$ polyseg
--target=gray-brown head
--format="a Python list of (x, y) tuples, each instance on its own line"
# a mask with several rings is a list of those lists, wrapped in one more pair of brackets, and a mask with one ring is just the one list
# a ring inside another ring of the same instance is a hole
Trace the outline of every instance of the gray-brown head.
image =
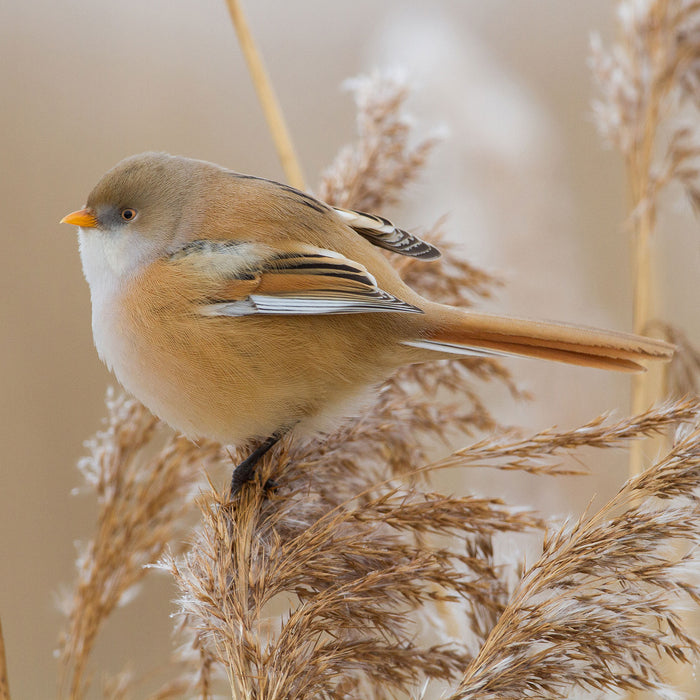
[(145, 264), (188, 242), (194, 223), (200, 215), (201, 200), (199, 194), (209, 175), (221, 170), (210, 163), (162, 153), (148, 152), (126, 158), (105, 173), (89, 195), (85, 208), (67, 215), (62, 222), (80, 226), (81, 253), (88, 282), (91, 276), (88, 267), (95, 264), (95, 258), (104, 257), (114, 272), (125, 273)]

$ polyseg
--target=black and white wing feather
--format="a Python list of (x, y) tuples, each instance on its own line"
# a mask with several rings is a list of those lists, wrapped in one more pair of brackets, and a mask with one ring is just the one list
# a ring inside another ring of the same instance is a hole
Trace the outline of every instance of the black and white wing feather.
[(333, 208), (334, 212), (348, 225), (373, 244), (396, 253), (425, 260), (436, 260), (442, 255), (437, 248), (416, 236), (395, 226), (386, 218), (370, 214), (337, 208)]
[(424, 313), (421, 309), (380, 289), (374, 276), (362, 265), (332, 251), (299, 244), (288, 245), (286, 249), (262, 256), (253, 263), (255, 256), (251, 250), (246, 251), (247, 265), (243, 268), (235, 260), (240, 257), (245, 244), (221, 243), (214, 248), (210, 247), (205, 251), (197, 251), (192, 243), (189, 247), (192, 252), (187, 256), (207, 255), (210, 268), (221, 270), (221, 282), (216, 288), (209, 302), (201, 306), (200, 313), (207, 316), (246, 316), (255, 314), (296, 315), (350, 314), (381, 312), (406, 313)]

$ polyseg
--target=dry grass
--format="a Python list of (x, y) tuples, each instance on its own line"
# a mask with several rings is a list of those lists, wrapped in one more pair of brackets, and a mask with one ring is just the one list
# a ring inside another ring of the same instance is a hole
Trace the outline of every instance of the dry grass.
[(700, 351), (690, 341), (684, 332), (670, 324), (657, 321), (654, 325), (664, 337), (674, 344), (677, 349), (668, 369), (667, 376), (667, 384), (669, 393), (674, 396), (695, 395), (700, 395)]
[[(663, 655), (677, 661), (691, 662), (700, 649), (698, 642), (684, 631), (679, 612), (681, 601), (700, 602), (694, 547), (700, 543), (700, 500), (696, 494), (700, 478), (700, 430), (697, 423), (680, 436), (668, 455), (642, 474), (629, 480), (612, 500), (591, 518), (581, 520), (546, 537), (541, 558), (526, 572), (496, 625), (466, 672), (458, 690), (451, 698), (568, 698), (572, 687), (600, 690), (650, 690), (664, 697), (669, 691), (660, 673), (658, 661)], [(688, 555), (675, 555), (673, 543), (691, 543)]]
[(108, 416), (105, 428), (89, 444), (90, 454), (78, 464), (86, 482), (96, 493), (98, 513), (94, 536), (83, 548), (77, 562), (77, 578), (71, 595), (66, 597), (62, 606), (68, 619), (68, 626), (61, 639), (62, 685), (72, 699), (82, 697), (86, 690), (86, 665), (101, 626), (118, 605), (124, 603), (147, 572), (146, 565), (156, 562), (179, 529), (193, 485), (201, 475), (201, 469), (221, 458), (220, 447), (213, 444), (197, 445), (185, 439), (171, 436), (163, 438), (156, 419), (137, 401), (122, 396), (114, 397), (110, 391), (107, 400)]
[[(289, 444), (263, 463), (261, 481), (273, 477), (279, 486), (271, 497), (254, 485), (232, 504), (214, 490), (200, 500), (203, 520), (187, 555), (165, 559), (181, 590), (180, 611), (184, 623), (206, 646), (215, 663), (228, 669), (233, 696), (266, 698), (351, 697), (389, 698), (414, 692), (427, 679), (461, 684), (455, 697), (566, 697), (572, 686), (661, 688), (648, 647), (680, 659), (685, 645), (693, 652), (696, 646), (679, 630), (673, 596), (685, 590), (680, 568), (669, 556), (669, 543), (678, 538), (700, 539), (700, 526), (687, 527), (688, 518), (700, 515), (691, 490), (700, 483), (700, 433), (694, 432), (642, 480), (631, 482), (593, 519), (546, 538), (542, 559), (525, 574), (508, 605), (504, 572), (494, 565), (490, 544), (493, 534), (541, 530), (545, 525), (534, 513), (509, 507), (497, 499), (449, 496), (361, 475), (340, 447), (322, 460), (313, 451)], [(485, 453), (502, 466), (531, 470), (533, 461), (580, 446), (606, 447), (697, 416), (699, 405), (689, 402), (649, 412), (641, 418), (604, 426), (598, 421), (578, 432), (539, 434), (495, 453), (477, 442), (474, 455), (462, 449), (463, 461), (483, 464)], [(445, 602), (466, 609), (472, 635), (487, 638), (476, 660), (471, 658), (467, 633), (463, 639), (428, 643), (419, 635), (421, 613), (436, 622), (435, 602)], [(639, 506), (639, 496), (688, 500), (682, 505)], [(649, 613), (671, 624), (670, 639), (649, 630)], [(449, 547), (429, 546), (428, 534), (453, 537)], [(590, 664), (575, 677), (570, 670), (584, 659)], [(634, 661), (639, 681), (628, 679)], [(580, 631), (588, 626), (590, 637), (584, 642)], [(284, 601), (282, 615), (271, 603)], [(647, 586), (658, 590), (642, 595)]]
[[(672, 185), (684, 191), (696, 213), (700, 202), (700, 141), (698, 128), (700, 73), (700, 5), (692, 0), (625, 0), (618, 5), (619, 31), (617, 41), (606, 51), (598, 37), (593, 40), (593, 70), (601, 95), (594, 106), (598, 124), (602, 133), (620, 152), (624, 159), (631, 198), (629, 223), (634, 233), (633, 259), (635, 276), (634, 297), (634, 330), (639, 333), (656, 333), (675, 343), (678, 349), (673, 361), (664, 371), (657, 369), (645, 376), (634, 377), (632, 385), (632, 411), (636, 412), (663, 395), (697, 394), (700, 355), (682, 332), (671, 324), (657, 319), (656, 299), (659, 295), (654, 286), (652, 239), (658, 235), (657, 224), (664, 194)], [(639, 474), (643, 467), (642, 445), (638, 442), (630, 449), (630, 475)]]
[(4, 638), (2, 630), (2, 626), (0, 623), (0, 700), (9, 700), (10, 696), (7, 669)]
[[(81, 558), (62, 646), (64, 688), (72, 698), (84, 698), (90, 652), (103, 623), (153, 563), (170, 572), (178, 588), (177, 627), (182, 644), (171, 681), (151, 698), (230, 696), (243, 699), (418, 697), (427, 682), (452, 698), (568, 697), (573, 687), (620, 690), (634, 687), (666, 692), (658, 670), (658, 655), (689, 661), (698, 650), (677, 616), (682, 597), (698, 602), (698, 591), (686, 580), (692, 559), (674, 554), (674, 541), (700, 541), (700, 435), (697, 424), (700, 407), (695, 401), (675, 402), (614, 423), (602, 417), (574, 430), (544, 431), (525, 439), (504, 431), (479, 395), (481, 382), (497, 381), (518, 397), (516, 384), (497, 361), (478, 358), (405, 367), (375, 392), (373, 403), (331, 435), (315, 440), (284, 440), (261, 460), (260, 479), (247, 484), (232, 502), (211, 482), (196, 499), (201, 517), (185, 552), (172, 545), (203, 474), (225, 458), (219, 445), (196, 446), (179, 438), (162, 436), (155, 420), (136, 401), (110, 398), (108, 427), (98, 436), (81, 468), (98, 495), (99, 513), (96, 533)], [(426, 475), (438, 469), (479, 465), (530, 472), (538, 478), (571, 473), (563, 458), (582, 447), (609, 449), (676, 424), (691, 425), (668, 454), (642, 476), (632, 479), (598, 514), (546, 535), (541, 558), (526, 571), (504, 565), (496, 554), (495, 537), (544, 532), (548, 525), (535, 513), (494, 498), (439, 493), (427, 485)], [(325, 176), (320, 190), (331, 203), (380, 210), (417, 177), (430, 144), (411, 145), (402, 106), (406, 87), (378, 77), (357, 83), (360, 135)], [(488, 275), (458, 260), (449, 247), (438, 264), (398, 261), (402, 273), (420, 293), (463, 305), (489, 293), (495, 281)], [(492, 435), (435, 462), (429, 457), (459, 434), (462, 441), (486, 431)], [(122, 674), (103, 689), (106, 698), (127, 698), (136, 692), (131, 679)], [(444, 616), (457, 623), (458, 635), (449, 634)], [(271, 492), (260, 487), (270, 479), (277, 485)]]
[(396, 202), (408, 183), (415, 180), (436, 140), (430, 137), (409, 148), (410, 123), (402, 109), (408, 94), (408, 88), (405, 82), (395, 76), (376, 74), (348, 81), (347, 86), (353, 91), (358, 109), (357, 125), (359, 138), (356, 143), (343, 148), (323, 176), (318, 192), (319, 198), (335, 206), (379, 213), (385, 205)]
[(439, 468), (485, 466), (505, 470), (518, 470), (541, 475), (575, 475), (587, 472), (580, 469), (572, 469), (553, 458), (583, 447), (602, 448), (619, 447), (631, 440), (661, 434), (676, 428), (679, 424), (694, 420), (697, 409), (696, 403), (689, 400), (668, 403), (610, 425), (606, 416), (600, 416), (573, 430), (565, 431), (545, 430), (525, 439), (508, 439), (508, 435), (486, 439), (454, 452), (448, 457), (425, 468), (431, 470)]
[(281, 163), (289, 184), (300, 189), (305, 189), (305, 182), (284, 117), (262, 59), (257, 49), (239, 0), (226, 0), (227, 7), (237, 34), (240, 46), (246, 60), (255, 88)]
[[(600, 37), (594, 36), (592, 44), (592, 66), (601, 97), (593, 104), (599, 130), (620, 152), (624, 158), (631, 197), (630, 222), (634, 232), (634, 331), (642, 335), (651, 331), (656, 313), (651, 239), (655, 234), (661, 196), (671, 184), (682, 185), (696, 211), (700, 200), (700, 138), (697, 126), (700, 82), (700, 6), (693, 0), (624, 0), (618, 4), (619, 38), (610, 49), (604, 51)], [(632, 380), (632, 412), (639, 412), (659, 397), (654, 386), (664, 382), (654, 380), (650, 375), (640, 375)], [(642, 448), (636, 445), (631, 452), (630, 472), (634, 474), (641, 472)]]

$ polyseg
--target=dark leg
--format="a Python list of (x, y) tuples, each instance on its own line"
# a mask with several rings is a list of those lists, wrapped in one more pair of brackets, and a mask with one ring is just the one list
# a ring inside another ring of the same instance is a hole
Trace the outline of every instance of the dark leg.
[(258, 461), (277, 443), (282, 436), (284, 432), (278, 432), (269, 437), (260, 445), (242, 462), (234, 469), (232, 476), (230, 490), (230, 498), (233, 498), (240, 488), (244, 484), (252, 478)]

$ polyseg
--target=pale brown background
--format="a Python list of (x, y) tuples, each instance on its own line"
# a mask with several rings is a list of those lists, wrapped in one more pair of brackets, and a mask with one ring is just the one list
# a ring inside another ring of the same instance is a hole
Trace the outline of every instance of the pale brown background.
[[(105, 387), (112, 381), (97, 359), (91, 340), (88, 291), (81, 272), (74, 231), (57, 223), (62, 215), (80, 206), (99, 175), (123, 156), (144, 150), (160, 149), (216, 161), (239, 170), (277, 178), (282, 177), (222, 0), (18, 1), (2, 0), (0, 23), (2, 58), (0, 65), (2, 165), (2, 286), (0, 526), (0, 610), (8, 651), (11, 688), (16, 699), (53, 697), (56, 668), (52, 653), (61, 621), (52, 596), (73, 577), (74, 541), (89, 537), (94, 511), (90, 498), (70, 493), (81, 482), (73, 464), (82, 453), (81, 443), (100, 425)], [(448, 212), (450, 235), (462, 243), (464, 255), (503, 274), (509, 286), (489, 308), (627, 329), (631, 327), (628, 235), (622, 231), (625, 195), (622, 169), (616, 153), (603, 148), (590, 118), (591, 81), (586, 66), (589, 32), (613, 36), (611, 3), (601, 0), (574, 3), (557, 0), (432, 0), (410, 4), (400, 1), (252, 0), (245, 5), (274, 80), (311, 187), (341, 145), (353, 138), (354, 105), (338, 85), (346, 78), (376, 67), (404, 65), (417, 89), (412, 104), (420, 134), (442, 125), (448, 133), (420, 183), (411, 188), (409, 205), (392, 212), (406, 226), (426, 226)], [(538, 398), (531, 406), (515, 406), (497, 392), (494, 407), (504, 419), (539, 429), (555, 422), (570, 427), (607, 409), (627, 410), (628, 378), (515, 360), (509, 365)], [(147, 669), (168, 645), (170, 587), (165, 579), (161, 585), (147, 584), (139, 600), (111, 619), (97, 649), (96, 667), (116, 671), (133, 655)], [(696, 313), (700, 256), (696, 226), (678, 196), (658, 244), (660, 299), (666, 317), (683, 325), (700, 342)], [(498, 482), (493, 489), (524, 502), (532, 501), (556, 513), (566, 512), (567, 484), (531, 479), (518, 487)], [(571, 506), (578, 510), (594, 493), (607, 493), (625, 476), (622, 459), (588, 455), (597, 476), (576, 482)]]

